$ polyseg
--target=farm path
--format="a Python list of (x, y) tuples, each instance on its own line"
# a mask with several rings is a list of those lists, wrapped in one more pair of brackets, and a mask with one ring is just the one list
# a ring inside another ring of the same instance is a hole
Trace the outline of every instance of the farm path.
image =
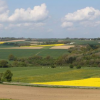
[(46, 50), (44, 49), (42, 50), (36, 54), (35, 53), (36, 56), (40, 54), (42, 52)]
[(76, 89), (60, 88), (48, 88), (32, 87), (21, 86), (7, 85), (0, 85), (0, 98), (9, 98), (7, 99), (11, 98), (15, 100), (17, 99), (18, 100), (100, 100), (100, 90), (98, 89)]

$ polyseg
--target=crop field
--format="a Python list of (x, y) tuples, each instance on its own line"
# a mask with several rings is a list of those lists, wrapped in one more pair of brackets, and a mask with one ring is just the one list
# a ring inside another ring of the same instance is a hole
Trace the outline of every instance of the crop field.
[[(13, 81), (16, 82), (34, 83), (41, 82), (54, 82), (65, 81), (80, 80), (92, 78), (100, 78), (100, 68), (90, 68), (84, 67), (86, 68), (79, 69), (73, 68), (75, 69), (71, 69), (68, 67), (59, 67), (52, 69), (54, 68), (50, 68), (49, 66), (47, 67), (25, 67), (27, 68), (23, 67), (25, 68), (20, 67), (16, 68), (17, 67), (13, 68), (8, 68), (9, 70), (13, 71), (11, 72), (14, 73), (13, 77)], [(2, 69), (1, 67), (0, 72), (5, 72), (7, 69), (7, 68), (4, 69)], [(95, 81), (100, 81), (100, 79), (98, 80)], [(87, 82), (89, 82), (88, 80)]]
[(58, 50), (54, 49), (56, 50), (44, 49), (0, 49), (0, 59), (8, 59), (8, 57), (11, 53), (12, 54), (17, 57), (22, 57), (20, 58), (24, 57), (28, 57), (32, 56), (37, 55), (44, 57), (49, 56), (56, 58), (64, 54), (67, 54), (69, 52), (66, 50)]
[(93, 44), (97, 45), (100, 44), (99, 41), (100, 43), (100, 41), (96, 40), (95, 41), (93, 40), (69, 40), (67, 41), (74, 42), (75, 45), (83, 45), (90, 44), (95, 45)]
[[(76, 80), (66, 81), (60, 81), (48, 82), (34, 83), (32, 84), (37, 84), (48, 85), (52, 85), (56, 86), (54, 85), (63, 86), (78, 86), (91, 87), (100, 87), (100, 78), (89, 78), (87, 79)], [(91, 84), (90, 85), (90, 83), (91, 83)]]
[(40, 47), (53, 46), (63, 46), (65, 44), (50, 44), (48, 45), (39, 45), (27, 46), (21, 46), (24, 47)]

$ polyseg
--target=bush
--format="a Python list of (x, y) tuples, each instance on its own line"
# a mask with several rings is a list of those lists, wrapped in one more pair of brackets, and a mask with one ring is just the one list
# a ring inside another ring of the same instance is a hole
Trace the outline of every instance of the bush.
[(81, 69), (81, 66), (78, 66), (75, 68), (80, 69)]
[(7, 68), (8, 66), (8, 61), (4, 60), (1, 60), (0, 63), (0, 68)]
[(0, 83), (2, 83), (2, 81), (3, 73), (0, 73)]
[(56, 65), (52, 64), (54, 65), (51, 65), (51, 68), (56, 68)]
[(8, 70), (4, 73), (4, 77), (3, 77), (5, 81), (10, 82), (12, 81), (12, 77), (13, 75), (11, 71), (9, 70)]
[(74, 66), (72, 65), (68, 66), (71, 68), (74, 68)]

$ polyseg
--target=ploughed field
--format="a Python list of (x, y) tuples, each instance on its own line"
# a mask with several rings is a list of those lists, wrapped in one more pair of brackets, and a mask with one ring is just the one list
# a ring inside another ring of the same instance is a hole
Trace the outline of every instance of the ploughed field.
[[(4, 100), (100, 100), (100, 90), (96, 89), (76, 89), (60, 88), (44, 88), (32, 87), (18, 86), (4, 85), (0, 85), (0, 98), (5, 98)], [(1, 100), (3, 99), (0, 99)]]

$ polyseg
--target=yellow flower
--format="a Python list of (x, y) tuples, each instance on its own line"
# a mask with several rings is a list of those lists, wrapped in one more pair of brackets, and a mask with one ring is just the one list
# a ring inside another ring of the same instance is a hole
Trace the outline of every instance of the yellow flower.
[(0, 42), (0, 44), (4, 44), (6, 42)]
[(65, 44), (50, 44), (48, 45), (39, 45), (27, 46), (20, 46), (23, 47), (40, 47), (53, 46), (63, 46)]
[(36, 83), (31, 83), (33, 84), (37, 84), (50, 85), (55, 85), (68, 86), (79, 86), (92, 87), (100, 87), (100, 78), (90, 78), (86, 79), (79, 80), (65, 81), (54, 82), (50, 82)]

